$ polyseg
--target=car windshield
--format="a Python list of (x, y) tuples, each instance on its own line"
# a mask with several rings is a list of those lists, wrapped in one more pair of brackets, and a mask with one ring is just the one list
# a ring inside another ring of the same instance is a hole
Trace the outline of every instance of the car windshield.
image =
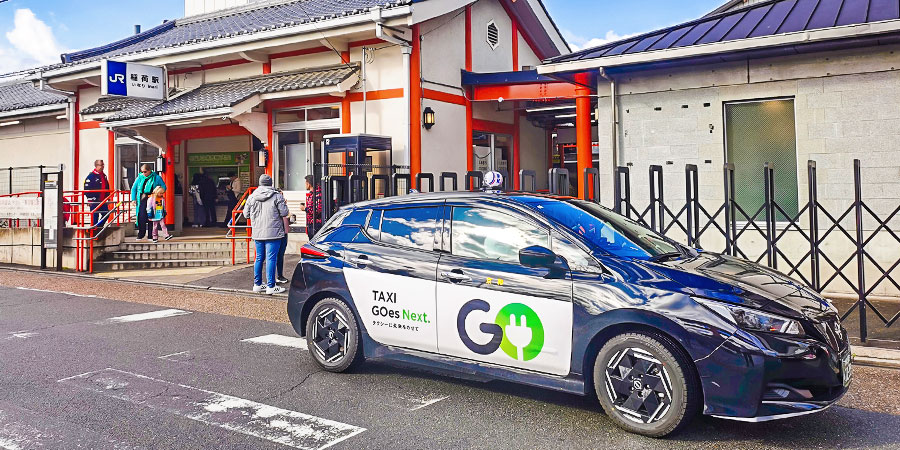
[(598, 249), (619, 257), (639, 259), (653, 259), (666, 255), (680, 255), (684, 252), (679, 246), (653, 231), (625, 217), (607, 210), (594, 203), (578, 200), (559, 201), (548, 199), (528, 202), (546, 216), (584, 239)]

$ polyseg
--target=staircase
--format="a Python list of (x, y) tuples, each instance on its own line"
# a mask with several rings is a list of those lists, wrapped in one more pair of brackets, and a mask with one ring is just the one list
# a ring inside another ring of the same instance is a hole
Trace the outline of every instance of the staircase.
[[(202, 240), (182, 241), (176, 240), (155, 242), (123, 242), (117, 250), (105, 253), (101, 259), (93, 263), (96, 271), (109, 271), (181, 267), (222, 266), (231, 264), (231, 242), (224, 240), (211, 240), (207, 242)], [(246, 256), (247, 243), (239, 240), (236, 244), (237, 263), (246, 262)]]

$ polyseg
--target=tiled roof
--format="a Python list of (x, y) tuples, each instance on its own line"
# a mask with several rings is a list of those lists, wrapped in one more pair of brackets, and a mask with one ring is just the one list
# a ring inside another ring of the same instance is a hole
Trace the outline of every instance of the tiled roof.
[(103, 120), (108, 122), (210, 110), (233, 106), (256, 94), (282, 92), (310, 88), (336, 85), (347, 79), (359, 70), (359, 65), (354, 63), (339, 65), (286, 73), (279, 73), (248, 78), (208, 84), (204, 85), (166, 102), (126, 99), (106, 100), (81, 110), (82, 115), (115, 111)]
[(57, 104), (62, 104), (67, 102), (66, 96), (50, 92), (42, 91), (35, 88), (30, 82), (28, 83), (0, 86), (0, 112), (6, 112), (20, 109), (36, 107)]
[(900, 2), (896, 0), (773, 0), (726, 12), (710, 15), (693, 21), (558, 57), (549, 59), (549, 63), (566, 62), (630, 54), (765, 36), (896, 19), (900, 18)]
[(202, 15), (189, 17), (166, 23), (142, 33), (104, 46), (63, 55), (63, 61), (67, 63), (71, 62), (93, 60), (207, 41), (304, 24), (335, 18), (367, 13), (373, 7), (390, 8), (410, 4), (411, 0), (273, 0)]

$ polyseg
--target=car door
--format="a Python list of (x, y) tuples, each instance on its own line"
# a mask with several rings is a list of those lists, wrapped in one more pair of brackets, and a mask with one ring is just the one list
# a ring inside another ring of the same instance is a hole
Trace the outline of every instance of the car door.
[(346, 244), (344, 251), (344, 276), (364, 327), (371, 338), (382, 344), (433, 352), (437, 351), (435, 312), (436, 269), (439, 255), (433, 250), (443, 203), (426, 203), (407, 206), (372, 210), (364, 229), (365, 241)]
[(549, 230), (526, 214), (495, 204), (480, 202), (447, 203), (444, 214), (445, 227), (442, 234), (442, 255), (438, 265), (437, 296), (438, 348), (442, 354), (507, 366), (565, 376), (570, 370), (572, 335), (572, 283), (567, 270), (526, 267), (519, 263), (518, 254), (520, 249), (535, 245), (551, 248)]

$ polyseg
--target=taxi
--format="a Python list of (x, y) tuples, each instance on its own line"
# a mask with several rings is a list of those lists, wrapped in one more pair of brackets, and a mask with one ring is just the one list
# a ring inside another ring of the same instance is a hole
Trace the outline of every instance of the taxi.
[(289, 289), (288, 314), (295, 331), (306, 338), (313, 360), (325, 370), (342, 373), (367, 359), (401, 361), (428, 368), (597, 397), (603, 410), (622, 429), (659, 438), (684, 427), (697, 413), (753, 423), (822, 411), (846, 393), (851, 379), (850, 347), (835, 308), (816, 292), (785, 275), (746, 260), (687, 247), (590, 201), (519, 192), (444, 192), (393, 197), (353, 204), (340, 209), (305, 247)]

